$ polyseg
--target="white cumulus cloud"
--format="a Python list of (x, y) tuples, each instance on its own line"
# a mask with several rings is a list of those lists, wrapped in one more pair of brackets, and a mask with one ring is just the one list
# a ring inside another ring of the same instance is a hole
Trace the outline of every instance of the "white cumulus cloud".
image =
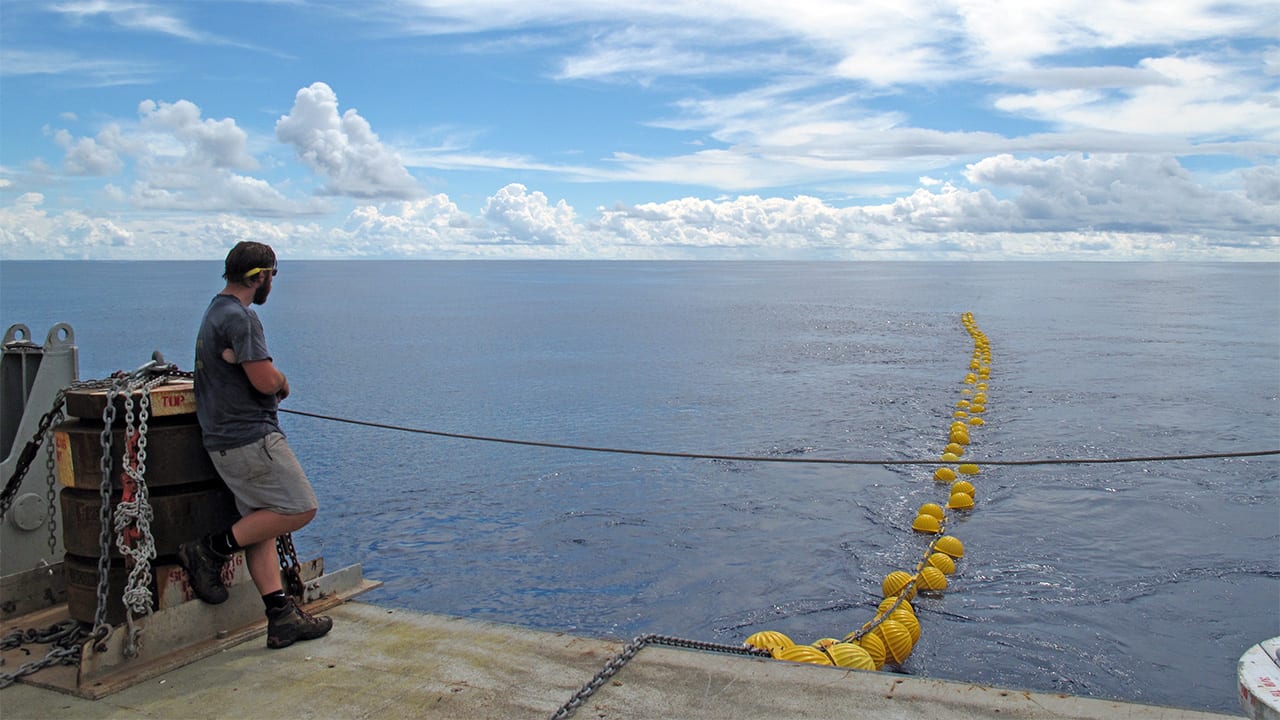
[[(973, 184), (1016, 188), (1021, 191), (1012, 202), (1018, 213), (1004, 216), (1013, 231), (1070, 230), (1089, 228), (1161, 232), (1175, 227), (1212, 228), (1222, 231), (1275, 231), (1280, 228), (1280, 215), (1275, 208), (1251, 201), (1244, 193), (1226, 192), (1200, 185), (1176, 158), (1167, 155), (1121, 154), (1088, 156), (1074, 153), (1046, 159), (1020, 159), (1006, 154), (988, 158), (969, 166), (964, 176)], [(974, 224), (973, 229), (1004, 229)], [(996, 213), (980, 213), (987, 216), (995, 219)]]
[(63, 167), (66, 172), (73, 175), (99, 176), (116, 174), (124, 168), (124, 163), (117, 151), (117, 145), (113, 140), (115, 125), (111, 128), (102, 131), (97, 138), (86, 137), (74, 138), (68, 131), (60, 129), (54, 133), (55, 142), (64, 148), (65, 152)]
[(574, 223), (575, 211), (562, 199), (552, 206), (545, 194), (539, 191), (529, 192), (525, 186), (513, 183), (502, 188), (486, 202), (481, 215), (498, 228), (501, 233), (517, 243), (539, 245), (559, 245), (575, 243)]
[(1264, 205), (1280, 205), (1280, 164), (1269, 166), (1260, 166), (1246, 169), (1241, 172), (1248, 198), (1254, 202)]
[(180, 145), (175, 162), (187, 167), (196, 166), (235, 169), (254, 169), (258, 164), (247, 151), (247, 135), (230, 117), (219, 120), (203, 118), (200, 108), (190, 101), (182, 100), (172, 103), (145, 100), (138, 106), (143, 129), (177, 141)]
[(326, 83), (317, 82), (298, 91), (291, 112), (276, 123), (276, 136), (280, 142), (293, 145), (300, 160), (311, 169), (328, 179), (322, 190), (324, 194), (371, 199), (411, 199), (422, 195), (422, 189), (406, 169), (399, 155), (382, 143), (367, 121), (353, 107), (338, 115), (338, 97)]
[(45, 197), (40, 193), (28, 192), (21, 194), (10, 206), (0, 206), (0, 256), (11, 258), (79, 258), (132, 257), (134, 234), (111, 219), (93, 217), (78, 211), (51, 214), (43, 208)]
[(64, 149), (63, 170), (69, 174), (114, 178), (103, 189), (107, 197), (139, 209), (230, 212), (267, 215), (313, 214), (323, 208), (315, 200), (299, 201), (289, 198), (265, 180), (242, 173), (257, 169), (259, 164), (249, 150), (247, 133), (231, 118), (205, 118), (197, 105), (185, 99), (170, 103), (148, 99), (139, 103), (136, 123), (109, 122), (93, 137), (77, 137), (64, 129), (51, 130), (54, 142)]

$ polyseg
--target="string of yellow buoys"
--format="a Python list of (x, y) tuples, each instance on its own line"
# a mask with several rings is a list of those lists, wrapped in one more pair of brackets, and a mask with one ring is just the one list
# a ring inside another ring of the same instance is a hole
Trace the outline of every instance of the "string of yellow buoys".
[(961, 462), (974, 430), (984, 425), (991, 357), (988, 339), (978, 327), (971, 312), (962, 314), (962, 322), (973, 340), (973, 354), (948, 432), (948, 440), (940, 457), (941, 466), (933, 474), (934, 480), (947, 488), (946, 506), (931, 502), (922, 504), (912, 524), (913, 531), (933, 536), (913, 574), (899, 569), (889, 573), (882, 582), (882, 600), (873, 619), (842, 639), (824, 638), (807, 645), (799, 645), (779, 631), (759, 631), (745, 640), (746, 646), (768, 650), (775, 659), (866, 670), (879, 670), (886, 664), (900, 666), (912, 652), (921, 635), (921, 627), (911, 603), (918, 591), (940, 593), (947, 588), (947, 577), (956, 571), (956, 561), (964, 556), (964, 546), (958, 538), (945, 534), (949, 511), (968, 511), (974, 507), (975, 487), (970, 479), (981, 472), (977, 464)]

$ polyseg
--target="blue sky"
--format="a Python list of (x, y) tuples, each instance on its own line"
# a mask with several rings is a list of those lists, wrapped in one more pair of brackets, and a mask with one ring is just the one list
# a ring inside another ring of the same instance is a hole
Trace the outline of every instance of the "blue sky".
[(5, 0), (0, 5), (0, 254), (1, 258), (219, 258), (239, 239), (268, 241), (287, 258), (389, 258), (1162, 259), (1280, 261), (1280, 3), (1269, 1), (950, 0), (914, 3), (751, 0), (622, 4), (579, 0), (539, 3), (492, 0), (245, 1)]

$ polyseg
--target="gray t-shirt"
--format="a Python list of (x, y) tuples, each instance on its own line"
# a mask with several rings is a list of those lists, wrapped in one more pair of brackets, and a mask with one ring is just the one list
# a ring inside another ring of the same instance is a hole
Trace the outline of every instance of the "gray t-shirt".
[[(195, 359), (194, 388), (197, 404), (197, 416), (202, 429), (204, 446), (210, 451), (231, 449), (252, 443), (273, 432), (280, 432), (277, 415), (278, 399), (273, 395), (263, 394), (255, 389), (240, 364), (248, 361), (270, 360), (262, 325), (255, 312), (230, 295), (218, 294), (211, 302), (205, 314), (197, 337)], [(227, 348), (235, 353), (236, 363), (229, 363), (221, 356)]]

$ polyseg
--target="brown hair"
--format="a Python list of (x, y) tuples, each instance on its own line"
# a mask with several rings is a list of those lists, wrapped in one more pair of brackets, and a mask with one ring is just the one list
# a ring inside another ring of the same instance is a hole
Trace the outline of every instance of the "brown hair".
[(274, 268), (276, 264), (276, 256), (271, 247), (262, 243), (251, 241), (241, 241), (232, 248), (226, 257), (223, 278), (229, 282), (237, 282), (243, 284), (248, 284), (248, 280), (244, 275), (256, 268)]

